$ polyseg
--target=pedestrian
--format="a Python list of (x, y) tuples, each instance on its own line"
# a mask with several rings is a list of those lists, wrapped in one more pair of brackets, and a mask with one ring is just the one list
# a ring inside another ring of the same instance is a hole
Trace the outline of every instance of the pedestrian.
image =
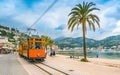
[(55, 56), (55, 50), (53, 50), (53, 56)]
[(98, 59), (98, 54), (96, 56)]
[(50, 54), (51, 57), (53, 55), (53, 51), (51, 47)]

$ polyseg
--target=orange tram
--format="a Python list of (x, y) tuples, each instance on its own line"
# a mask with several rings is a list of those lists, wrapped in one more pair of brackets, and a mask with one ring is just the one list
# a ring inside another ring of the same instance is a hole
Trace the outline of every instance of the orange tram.
[(44, 60), (46, 57), (45, 44), (45, 40), (42, 38), (28, 38), (28, 39), (19, 45), (19, 49), (18, 52), (21, 57), (23, 57), (28, 60), (32, 61), (37, 60), (44, 61)]

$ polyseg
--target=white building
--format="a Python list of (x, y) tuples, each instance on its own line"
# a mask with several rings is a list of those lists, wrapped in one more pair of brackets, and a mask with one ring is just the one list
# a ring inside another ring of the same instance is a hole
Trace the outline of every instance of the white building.
[(8, 41), (8, 37), (1, 37), (0, 35), (0, 43), (7, 43)]
[(13, 49), (15, 47), (12, 43), (8, 41), (8, 37), (1, 37), (0, 35), (0, 44), (1, 48), (8, 49)]
[(118, 45), (118, 49), (120, 49), (120, 45)]

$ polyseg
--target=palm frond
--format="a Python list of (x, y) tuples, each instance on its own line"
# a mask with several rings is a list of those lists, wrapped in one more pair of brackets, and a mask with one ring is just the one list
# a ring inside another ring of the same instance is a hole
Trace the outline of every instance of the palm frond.
[(91, 24), (92, 24), (93, 31), (95, 31), (95, 26), (92, 22)]
[(71, 23), (68, 27), (69, 30), (71, 30), (71, 33), (73, 31), (75, 26), (76, 26), (77, 22), (75, 21)]
[(70, 12), (68, 16), (70, 16), (71, 14), (71, 16), (75, 15), (79, 15), (79, 13), (75, 11), (71, 11), (73, 12)]
[(91, 21), (87, 19), (87, 22), (90, 28), (91, 29), (92, 29), (92, 25)]
[(85, 13), (88, 14), (93, 11), (97, 10), (101, 10), (97, 8), (91, 8)]
[(79, 11), (81, 10), (77, 7), (73, 8), (71, 11), (81, 12)]
[(76, 6), (81, 10), (83, 8), (81, 4), (77, 4)]
[[(68, 29), (72, 29), (70, 30), (73, 31), (75, 26), (77, 26), (77, 30), (78, 28), (78, 27), (81, 23), (81, 25), (84, 29), (86, 33), (87, 31), (86, 22), (89, 26), (91, 30), (92, 29), (94, 32), (95, 30), (95, 24), (96, 24), (100, 27), (99, 21), (100, 21), (97, 15), (91, 14), (91, 12), (97, 10), (101, 10), (95, 7), (92, 7), (96, 5), (92, 2), (88, 3), (89, 2), (83, 2), (83, 4), (77, 4), (76, 7), (73, 8), (69, 14), (69, 16), (72, 16), (69, 18), (68, 25)], [(85, 24), (84, 25), (86, 26), (83, 26), (83, 21)]]
[(73, 31), (77, 23), (78, 22), (74, 22), (73, 24), (72, 22), (71, 33)]
[(95, 14), (91, 14), (87, 16), (89, 17), (87, 18), (91, 19), (92, 23), (95, 23), (99, 26), (97, 27), (100, 27), (99, 21), (100, 21), (98, 17), (99, 16), (93, 15)]
[(95, 3), (91, 2), (88, 4), (88, 7), (91, 7), (97, 5)]
[(72, 25), (72, 23), (74, 23), (76, 19), (73, 17), (71, 17), (68, 22), (68, 29), (70, 29)]

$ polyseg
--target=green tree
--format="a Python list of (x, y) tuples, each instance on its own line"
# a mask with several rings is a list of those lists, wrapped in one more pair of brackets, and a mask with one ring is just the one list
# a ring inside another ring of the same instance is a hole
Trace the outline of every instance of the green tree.
[(73, 31), (75, 26), (77, 26), (77, 30), (78, 28), (78, 26), (81, 25), (82, 26), (83, 38), (83, 44), (84, 56), (84, 60), (87, 60), (86, 55), (86, 38), (87, 26), (85, 25), (89, 25), (90, 29), (93, 29), (95, 32), (95, 24), (96, 24), (100, 27), (99, 21), (100, 21), (97, 15), (93, 14), (92, 15), (92, 11), (96, 10), (100, 10), (98, 8), (94, 7), (92, 7), (96, 5), (92, 2), (88, 3), (89, 2), (83, 2), (83, 4), (79, 4), (74, 7), (69, 14), (70, 17), (68, 21), (68, 30), (69, 28), (72, 32)]
[(47, 51), (47, 46), (49, 41), (49, 37), (45, 35), (42, 35), (41, 38), (44, 38), (45, 42), (45, 47)]
[(8, 31), (7, 35), (10, 39), (14, 39), (12, 38), (16, 35), (12, 32), (10, 34)]
[(22, 37), (18, 39), (19, 43), (20, 44), (21, 44), (27, 39)]
[(5, 36), (6, 36), (7, 32), (6, 34), (6, 31), (2, 30), (0, 30), (1, 34), (0, 35)]
[(47, 51), (47, 47), (48, 45), (52, 48), (53, 43), (54, 45), (54, 41), (49, 37), (45, 35), (43, 35), (40, 37), (45, 39), (45, 46)]
[(16, 29), (15, 28), (11, 28), (11, 31), (15, 31)]
[(54, 41), (50, 38), (49, 37), (48, 44), (49, 45), (51, 50), (52, 50), (52, 45), (53, 47)]

